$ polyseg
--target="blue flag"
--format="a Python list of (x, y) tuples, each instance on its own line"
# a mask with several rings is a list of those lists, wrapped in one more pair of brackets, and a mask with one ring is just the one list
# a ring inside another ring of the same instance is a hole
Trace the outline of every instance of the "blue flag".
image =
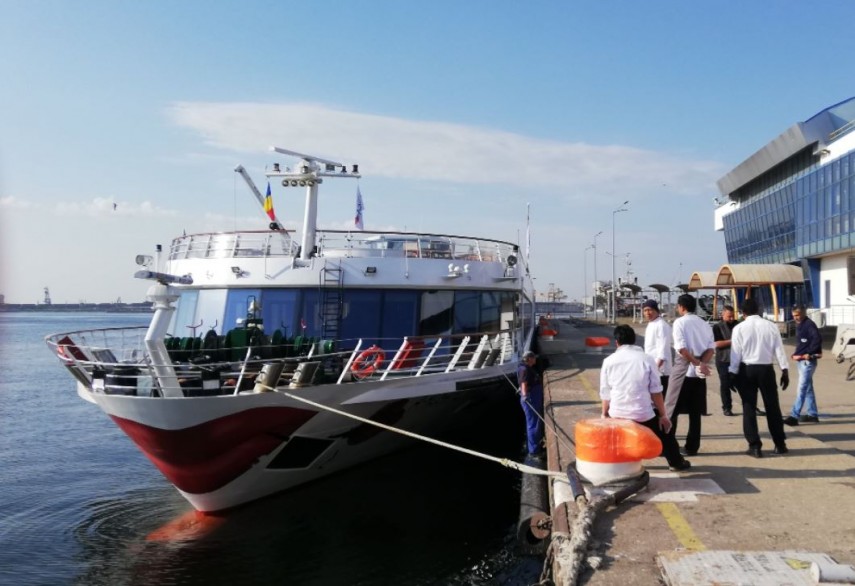
[(360, 230), (364, 230), (363, 217), (363, 211), (364, 207), (362, 198), (359, 186), (357, 186), (356, 207), (356, 213), (354, 221), (356, 228)]

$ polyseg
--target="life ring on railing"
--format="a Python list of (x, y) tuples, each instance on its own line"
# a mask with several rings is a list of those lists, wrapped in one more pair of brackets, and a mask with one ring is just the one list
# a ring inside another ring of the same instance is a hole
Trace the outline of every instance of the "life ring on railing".
[(351, 367), (351, 371), (356, 378), (360, 379), (371, 375), (379, 368), (385, 358), (385, 352), (379, 346), (373, 345), (358, 355)]

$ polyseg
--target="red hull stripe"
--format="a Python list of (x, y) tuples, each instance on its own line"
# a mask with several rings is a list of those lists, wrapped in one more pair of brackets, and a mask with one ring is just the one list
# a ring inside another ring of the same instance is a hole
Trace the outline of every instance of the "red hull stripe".
[(314, 415), (314, 411), (285, 407), (266, 407), (247, 410), (183, 429), (167, 430), (149, 426), (123, 418), (111, 416), (116, 423), (157, 467), (167, 479), (182, 491), (197, 494), (206, 493), (219, 489), (251, 468), (258, 458), (271, 452)]

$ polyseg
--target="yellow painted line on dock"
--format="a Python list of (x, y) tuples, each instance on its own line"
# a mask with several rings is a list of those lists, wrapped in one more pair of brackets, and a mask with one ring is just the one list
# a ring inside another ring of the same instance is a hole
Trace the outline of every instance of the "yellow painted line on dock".
[(680, 543), (685, 549), (693, 551), (706, 551), (706, 547), (697, 536), (675, 503), (657, 503), (656, 506), (677, 538)]
[[(586, 391), (590, 398), (594, 401), (600, 401), (599, 393), (596, 389), (590, 382), (585, 375), (583, 371), (580, 368), (579, 377)], [(572, 359), (572, 363), (575, 368), (579, 368), (578, 364), (576, 363), (575, 359)]]

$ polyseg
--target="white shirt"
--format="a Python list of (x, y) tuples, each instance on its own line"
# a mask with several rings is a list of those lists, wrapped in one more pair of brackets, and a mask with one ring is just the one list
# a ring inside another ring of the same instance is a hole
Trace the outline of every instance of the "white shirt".
[(660, 360), (664, 361), (659, 369), (660, 376), (670, 376), (672, 368), (672, 352), (671, 348), (672, 336), (672, 330), (670, 325), (660, 316), (649, 322), (646, 328), (644, 338), (644, 352), (653, 359), (656, 364)]
[(740, 364), (753, 365), (771, 365), (776, 358), (781, 369), (788, 369), (788, 360), (782, 344), (781, 335), (776, 324), (757, 315), (750, 315), (745, 320), (734, 327), (731, 340), (731, 360), (729, 371), (737, 374)]
[(628, 419), (638, 422), (648, 421), (654, 417), (651, 394), (663, 392), (657, 367), (652, 358), (645, 354), (642, 348), (636, 345), (622, 345), (603, 361), (600, 374), (600, 399), (609, 401), (609, 415), (615, 418)]
[[(693, 313), (687, 313), (674, 321), (673, 332), (674, 349), (678, 352), (684, 348), (694, 357), (700, 357), (709, 349), (715, 350), (715, 343), (712, 328), (708, 323)], [(689, 365), (686, 377), (697, 377), (694, 365)]]

